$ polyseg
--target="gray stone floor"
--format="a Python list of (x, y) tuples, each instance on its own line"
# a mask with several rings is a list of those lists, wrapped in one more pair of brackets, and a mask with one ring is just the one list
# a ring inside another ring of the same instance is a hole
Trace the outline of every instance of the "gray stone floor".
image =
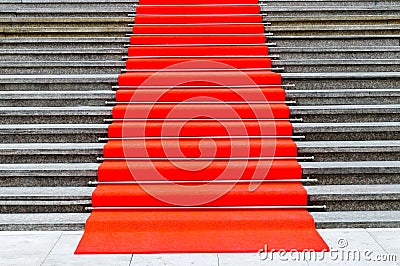
[(73, 253), (83, 232), (0, 232), (0, 265), (83, 265), (149, 265), (153, 266), (164, 265), (211, 265), (221, 266), (262, 265), (356, 265), (387, 265), (400, 266), (400, 229), (324, 229), (319, 231), (334, 252), (325, 253), (323, 259), (321, 254), (305, 253), (285, 253), (237, 254), (185, 254), (171, 255), (167, 254), (147, 255), (93, 255), (75, 256)]

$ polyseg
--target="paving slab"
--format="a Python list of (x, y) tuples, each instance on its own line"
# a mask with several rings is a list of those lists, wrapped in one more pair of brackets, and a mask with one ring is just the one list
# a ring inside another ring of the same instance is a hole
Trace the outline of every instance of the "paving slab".
[(388, 253), (397, 255), (399, 264), (400, 262), (400, 230), (396, 229), (389, 228), (385, 230), (386, 229), (380, 229), (372, 228), (370, 229), (366, 229), (366, 230), (376, 242), (378, 242), (381, 247)]
[(162, 266), (166, 265), (171, 266), (189, 265), (198, 266), (205, 266), (203, 265), (211, 266), (215, 266), (222, 265), (218, 263), (218, 258), (217, 254), (157, 254), (152, 254), (150, 255), (134, 255), (132, 259), (131, 265), (134, 266), (138, 265), (149, 266)]
[(54, 246), (56, 244), (62, 233), (60, 232), (43, 232), (39, 234), (31, 233), (22, 234), (4, 234), (0, 235), (0, 265), (14, 266), (25, 265), (40, 265), (46, 258), (50, 251)]
[(57, 243), (51, 251), (42, 265), (45, 266), (63, 266), (72, 265), (98, 266), (103, 265), (107, 266), (111, 265), (115, 266), (124, 265), (129, 265), (132, 255), (75, 255), (73, 254), (77, 246), (82, 234), (81, 231), (77, 233), (63, 233)]

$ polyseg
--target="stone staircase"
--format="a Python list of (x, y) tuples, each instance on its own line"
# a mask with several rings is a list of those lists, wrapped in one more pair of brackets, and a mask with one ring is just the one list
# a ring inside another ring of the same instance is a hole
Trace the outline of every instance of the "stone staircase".
[[(118, 72), (126, 66), (122, 58), (127, 53), (129, 25), (134, 22), (134, 6), (131, 0), (2, 0), (0, 7), (0, 230), (81, 230), (88, 215), (84, 208), (90, 206), (93, 188), (88, 181), (96, 181), (98, 162), (96, 158), (101, 156), (104, 143), (97, 140), (107, 135), (107, 124), (103, 119), (111, 117), (112, 106), (105, 102), (115, 100), (112, 86), (116, 85)], [(274, 61), (274, 66), (286, 68), (282, 73), (285, 84), (296, 84), (287, 88), (288, 99), (297, 102), (290, 106), (292, 118), (302, 118), (303, 122), (294, 123), (294, 135), (306, 137), (295, 139), (301, 156), (315, 156), (314, 161), (301, 161), (304, 178), (317, 178), (319, 183), (306, 185), (310, 205), (327, 205), (327, 210), (311, 212), (319, 228), (345, 227), (400, 227), (400, 1), (358, 0), (347, 1), (337, 0), (262, 1), (269, 6), (264, 8), (266, 31), (274, 33), (268, 40), (271, 44), (270, 53), (280, 57)]]

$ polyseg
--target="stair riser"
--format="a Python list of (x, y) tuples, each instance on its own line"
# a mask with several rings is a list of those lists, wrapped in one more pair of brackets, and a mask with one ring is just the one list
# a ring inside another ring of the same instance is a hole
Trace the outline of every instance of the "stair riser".
[[(83, 220), (81, 223), (67, 224), (69, 223), (55, 224), (7, 224), (0, 224), (0, 231), (83, 231), (85, 226), (85, 222)], [(400, 227), (400, 222), (392, 221), (366, 222), (368, 223), (356, 222), (343, 222), (339, 221), (331, 222), (323, 222), (315, 221), (316, 228), (320, 229), (341, 228), (341, 229), (346, 228), (396, 228)]]
[(379, 50), (374, 51), (370, 52), (356, 52), (352, 51), (350, 52), (346, 51), (330, 52), (279, 52), (279, 50), (275, 51), (274, 49), (271, 49), (271, 54), (277, 54), (280, 56), (280, 60), (294, 60), (299, 59), (297, 60), (306, 59), (380, 59), (384, 60), (389, 58), (392, 59), (400, 59), (400, 51), (396, 52), (379, 51)]
[[(340, 97), (291, 97), (289, 94), (287, 99), (291, 101), (296, 101), (296, 105), (303, 106), (332, 105), (355, 105), (359, 104), (362, 105), (397, 104), (400, 102), (400, 96), (388, 96), (392, 93), (388, 92), (381, 95), (368, 97), (356, 97), (352, 96)], [(106, 94), (102, 97), (98, 97), (97, 99), (87, 99), (87, 97), (78, 99), (68, 98), (67, 97), (63, 98), (46, 99), (46, 96), (41, 99), (23, 99), (19, 100), (15, 99), (0, 99), (0, 107), (49, 107), (94, 106), (104, 106), (105, 101), (115, 101), (114, 94)]]
[(400, 88), (400, 79), (387, 79), (383, 80), (373, 79), (369, 80), (355, 79), (309, 79), (285, 78), (282, 83), (291, 83), (296, 85), (296, 89), (302, 90), (323, 89), (359, 89), (381, 89)]
[(354, 113), (352, 114), (314, 114), (316, 115), (304, 114), (292, 115), (292, 117), (298, 117), (303, 119), (303, 122), (310, 123), (335, 123), (333, 122), (343, 123), (350, 122), (348, 123), (365, 122), (399, 122), (400, 113), (374, 113), (376, 114), (370, 113)]
[(327, 30), (321, 30), (315, 29), (317, 30), (303, 29), (296, 29), (290, 30), (290, 26), (289, 29), (285, 29), (279, 30), (272, 28), (266, 31), (273, 32), (277, 36), (330, 36), (363, 35), (394, 35), (399, 34), (400, 29), (385, 29), (355, 30), (339, 30), (335, 29)]
[(27, 116), (0, 116), (0, 123), (3, 124), (102, 124), (106, 118), (111, 118), (111, 115), (87, 115), (84, 114), (80, 115), (76, 115), (68, 116), (70, 115), (65, 115), (35, 116), (37, 115), (31, 116), (27, 115)]
[[(114, 52), (110, 51), (105, 53), (100, 51), (96, 53), (68, 54), (55, 53), (49, 54), (29, 54), (29, 52), (18, 54), (0, 54), (0, 61), (86, 61), (90, 60), (95, 61), (120, 61), (122, 57), (126, 55), (128, 51)], [(270, 54), (279, 55), (280, 60), (288, 60), (319, 59), (355, 59), (353, 58), (362, 59), (381, 59), (383, 60), (387, 58), (400, 59), (400, 52), (372, 51), (374, 52), (349, 52), (345, 51), (333, 52), (280, 52), (279, 50), (271, 49)]]
[[(94, 8), (99, 9), (106, 8), (114, 10), (133, 10), (134, 6), (138, 1), (134, 2), (122, 1), (121, 2), (103, 3), (37, 3), (33, 4), (27, 3), (6, 3), (0, 4), (0, 8), (9, 9), (22, 9), (43, 8), (53, 8), (57, 9), (64, 8), (64, 9), (81, 7), (82, 8)], [(296, 1), (295, 6), (304, 6), (319, 7), (334, 6), (338, 7), (351, 6), (358, 6), (362, 7), (377, 6), (377, 7), (384, 6), (396, 5), (396, 1), (385, 0), (375, 1), (369, 0), (371, 1), (303, 1)], [(292, 1), (267, 1), (268, 7), (294, 6), (294, 2)]]
[(0, 84), (0, 90), (13, 91), (25, 91), (23, 90), (30, 91), (75, 91), (98, 90), (111, 90), (112, 85), (116, 85), (116, 80), (115, 82), (97, 83), (58, 83), (60, 84), (52, 83), (39, 83), (33, 84), (35, 83), (13, 84)]
[(0, 231), (83, 231), (85, 226), (85, 222), (83, 222), (79, 224), (67, 224), (69, 223), (61, 224), (53, 224), (49, 223), (44, 225), (42, 224), (0, 224)]
[[(301, 148), (299, 150), (299, 156), (314, 156), (314, 160), (319, 162), (323, 161), (328, 162), (333, 162), (338, 161), (338, 158), (340, 158), (340, 161), (347, 161), (345, 162), (354, 161), (400, 161), (400, 151), (396, 152), (369, 152), (371, 151), (363, 152), (351, 152), (353, 151), (345, 152), (303, 152)], [(400, 181), (400, 176), (399, 179)]]
[(356, 201), (358, 200), (345, 201), (341, 200), (333, 201), (315, 201), (309, 200), (309, 205), (326, 205), (327, 207), (326, 211), (393, 211), (400, 210), (400, 205), (398, 204), (398, 200), (386, 200), (372, 199), (370, 200), (364, 200)]
[[(103, 120), (111, 118), (111, 111), (109, 115), (87, 115), (82, 110), (82, 114), (72, 115), (55, 114), (49, 115), (4, 115), (0, 114), (0, 123), (3, 124), (101, 124), (105, 121)], [(343, 122), (341, 123), (350, 122), (397, 122), (400, 115), (400, 113), (396, 112), (392, 113), (370, 114), (357, 113), (351, 114), (317, 114), (313, 115), (305, 114), (301, 114), (301, 112), (297, 112), (290, 117), (295, 118), (302, 118), (305, 123), (322, 123)]]
[[(85, 207), (90, 207), (90, 202), (89, 204), (83, 203), (82, 204), (76, 203), (78, 204), (64, 205), (66, 206), (55, 204), (57, 205), (32, 205), (28, 202), (26, 205), (20, 204), (22, 205), (4, 205), (0, 203), (0, 212), (3, 213), (80, 213), (85, 212)], [(86, 201), (89, 202), (91, 201)]]
[[(107, 133), (95, 133), (97, 132), (89, 133), (72, 133), (68, 134), (60, 132), (59, 133), (47, 134), (34, 134), (30, 133), (20, 134), (5, 134), (3, 135), (0, 143), (23, 143), (27, 142), (38, 143), (76, 143), (89, 142), (87, 143), (97, 142), (99, 137), (106, 137)], [(398, 140), (400, 137), (400, 132), (396, 131), (392, 132), (388, 131), (389, 132), (347, 132), (343, 133), (339, 132), (325, 133), (308, 133), (296, 132), (295, 135), (301, 135), (305, 136), (307, 140), (311, 141), (338, 140), (350, 140), (354, 141), (363, 140)]]
[(345, 174), (347, 173), (339, 174), (341, 173), (330, 175), (332, 174), (326, 174), (323, 173), (319, 174), (310, 174), (304, 175), (310, 178), (314, 178), (318, 179), (318, 185), (350, 185), (354, 184), (359, 185), (395, 184), (398, 184), (400, 181), (400, 174), (387, 174), (381, 173), (359, 174)]
[(297, 135), (304, 135), (308, 141), (334, 141), (345, 140), (349, 141), (370, 140), (399, 140), (400, 136), (400, 132), (394, 132), (349, 132), (343, 133), (339, 132), (325, 133), (297, 133)]
[(17, 14), (15, 11), (10, 10), (4, 11), (0, 13), (0, 18), (26, 17), (36, 17), (34, 18), (53, 17), (57, 18), (64, 17), (77, 17), (75, 18), (84, 17), (122, 17), (126, 18), (128, 15), (134, 13), (129, 9), (124, 9), (110, 12), (110, 9), (93, 10), (89, 10), (85, 7), (85, 8), (80, 10), (76, 8), (63, 11), (62, 9), (58, 8), (49, 12), (35, 12), (25, 11), (19, 10)]
[[(127, 27), (128, 24), (133, 23), (131, 19), (126, 19), (126, 21), (116, 22), (110, 22), (104, 19), (104, 21), (92, 22), (87, 22), (77, 19), (74, 21), (68, 21), (70, 20), (64, 22), (60, 21), (49, 20), (44, 22), (40, 21), (40, 22), (33, 21), (29, 18), (27, 18), (26, 21), (20, 21), (6, 22), (0, 21), (0, 27), (14, 28), (17, 30), (23, 27), (49, 28), (60, 27), (64, 28), (73, 27), (83, 27), (81, 28), (90, 27), (111, 27), (120, 28)], [(1, 4), (0, 7), (1, 9)]]
[[(36, 4), (24, 6), (20, 4), (13, 6), (0, 5), (1, 9), (0, 17), (4, 17), (8, 18), (13, 17), (57, 17), (61, 16), (76, 17), (122, 17), (135, 12), (133, 5), (127, 5), (119, 6), (114, 4), (101, 6), (100, 4), (96, 5), (84, 5), (64, 6), (56, 4), (48, 7)], [(362, 5), (360, 2), (360, 8), (351, 9), (349, 5), (338, 6), (324, 9), (323, 2), (319, 7), (313, 4), (312, 6), (316, 6), (317, 8), (304, 9), (304, 7), (299, 9), (297, 4), (290, 3), (286, 7), (279, 2), (277, 2), (278, 7), (269, 6), (267, 7), (262, 7), (262, 13), (268, 16), (321, 16), (326, 15), (330, 16), (337, 15), (361, 15), (359, 16), (373, 15), (377, 16), (382, 15), (397, 15), (399, 10), (398, 5), (394, 4), (392, 9), (390, 5), (381, 5), (377, 6), (371, 5)], [(378, 7), (375, 11), (373, 7)], [(39, 10), (34, 10), (36, 8)]]
[[(53, 154), (41, 155), (37, 154), (33, 155), (26, 154), (12, 155), (0, 155), (0, 159), (2, 163), (6, 164), (19, 163), (25, 163), (29, 164), (34, 163), (90, 163), (97, 162), (97, 158), (102, 156), (102, 151), (100, 151), (96, 154), (89, 155), (81, 154), (78, 152), (74, 154)], [(1, 183), (0, 181), (0, 186), (2, 186)]]
[(88, 181), (95, 181), (97, 177), (83, 176), (63, 176), (65, 177), (55, 176), (36, 177), (28, 176), (14, 176), (10, 177), (0, 177), (0, 187), (18, 187), (22, 186), (39, 187), (84, 187), (88, 186)]
[[(377, 89), (400, 88), (400, 80), (393, 79), (389, 80), (360, 80), (344, 79), (340, 80), (320, 79), (304, 79), (286, 78), (283, 80), (284, 84), (290, 83), (296, 85), (296, 89), (300, 89), (304, 90), (311, 89), (335, 89), (339, 88), (344, 89)], [(90, 90), (110, 90), (113, 85), (116, 85), (116, 80), (112, 82), (96, 83), (61, 83), (57, 84), (53, 83), (40, 83), (32, 84), (34, 83), (14, 84), (0, 84), (0, 90), (13, 91), (29, 90), (30, 91), (50, 91), (54, 90), (58, 91), (69, 90), (73, 91)]]
[(59, 10), (78, 9), (83, 8), (91, 10), (101, 10), (103, 9), (124, 11), (127, 10), (134, 10), (134, 3), (133, 1), (130, 3), (126, 1), (125, 3), (120, 2), (119, 4), (114, 2), (110, 3), (70, 3), (66, 2), (62, 3), (50, 3), (52, 2), (44, 3), (4, 3), (0, 4), (1, 10), (20, 10), (40, 8)]
[[(400, 205), (398, 204), (398, 200), (378, 200), (379, 196), (377, 199), (353, 201), (330, 201), (326, 200), (318, 201), (309, 200), (308, 205), (326, 205), (327, 207), (326, 211), (375, 211), (400, 210)], [(85, 208), (90, 206), (90, 200), (79, 200), (77, 203), (71, 203), (65, 202), (64, 206), (60, 204), (56, 204), (49, 202), (48, 205), (44, 203), (43, 205), (37, 203), (32, 206), (30, 201), (25, 204), (5, 205), (0, 203), (0, 209), (1, 213), (80, 213), (85, 212)]]
[(322, 16), (343, 15), (362, 16), (373, 15), (377, 16), (382, 15), (398, 15), (399, 10), (348, 10), (344, 9), (330, 10), (329, 9), (316, 11), (312, 10), (286, 10), (282, 9), (280, 10), (276, 10), (269, 12), (262, 12), (266, 15), (271, 17), (278, 16)]
[(85, 53), (79, 54), (42, 54), (38, 55), (32, 54), (19, 54), (11, 55), (13, 54), (5, 55), (0, 55), (0, 61), (59, 61), (90, 61), (88, 60), (95, 61), (120, 61), (128, 52), (121, 52), (115, 53), (111, 52), (105, 53), (98, 52), (100, 53), (84, 54)]
[(74, 67), (68, 66), (48, 66), (22, 67), (24, 66), (18, 67), (0, 67), (0, 71), (5, 75), (59, 75), (66, 74), (64, 75), (73, 74), (111, 74), (120, 73), (123, 66), (94, 66), (78, 66)]
[[(355, 16), (348, 18), (358, 18), (347, 20), (340, 17), (335, 17), (323, 19), (320, 17), (313, 19), (308, 18), (302, 21), (301, 17), (297, 19), (289, 19), (273, 17), (264, 17), (263, 22), (270, 22), (272, 26), (288, 26), (292, 27), (301, 26), (306, 26), (310, 27), (314, 25), (338, 25), (342, 26), (347, 25), (371, 25), (369, 26), (378, 25), (396, 25), (400, 23), (400, 19), (387, 19), (383, 17), (379, 20), (379, 16), (372, 19), (365, 18), (365, 19)], [(25, 21), (20, 20), (18, 21), (8, 22), (0, 21), (0, 26), (5, 27), (13, 27), (17, 28), (22, 26), (27, 27), (105, 27), (103, 26), (112, 27), (125, 27), (129, 24), (134, 24), (134, 19), (122, 16), (120, 17), (115, 17), (114, 21), (110, 22), (105, 18), (101, 21), (91, 22), (77, 19), (74, 21), (55, 21), (50, 19), (44, 22), (34, 21), (31, 17), (27, 17)]]
[(357, 16), (350, 16), (347, 18), (358, 18), (356, 19), (347, 19), (339, 16), (331, 18), (323, 18), (319, 17), (314, 19), (307, 17), (307, 20), (302, 20), (301, 17), (298, 19), (281, 19), (272, 17), (268, 17), (264, 20), (267, 22), (270, 22), (272, 26), (288, 26), (292, 27), (301, 26), (306, 26), (310, 27), (316, 25), (336, 25), (340, 26), (351, 25), (388, 25), (386, 24), (393, 25), (400, 24), (400, 20), (396, 19), (385, 19), (383, 16), (380, 20), (379, 16), (375, 17), (372, 19), (364, 18)]
[[(94, 181), (97, 179), (95, 171), (94, 176), (90, 175), (74, 175), (74, 174), (63, 176), (55, 176), (51, 174), (35, 177), (35, 172), (30, 176), (21, 176), (13, 174), (12, 176), (4, 176), (0, 177), (0, 187), (18, 187), (22, 186), (39, 187), (87, 187), (89, 181)], [(398, 184), (400, 181), (400, 174), (384, 174), (380, 173), (360, 174), (352, 174), (340, 173), (332, 175), (322, 173), (317, 175), (311, 174), (303, 174), (304, 178), (313, 178), (318, 179), (317, 185), (363, 185), (386, 184)], [(94, 160), (90, 161), (94, 163)], [(68, 161), (62, 161), (66, 163)]]
[[(47, 67), (46, 66), (40, 67), (24, 67), (0, 67), (0, 71), (6, 75), (46, 75), (79, 74), (111, 74), (120, 73), (123, 66), (69, 66), (65, 67), (61, 66)], [(302, 65), (298, 66), (294, 65), (290, 65), (283, 62), (278, 62), (273, 65), (276, 67), (285, 67), (284, 72), (287, 73), (312, 72), (316, 73), (339, 72), (393, 72), (400, 69), (400, 65), (350, 65), (351, 64), (345, 65)]]
[(107, 137), (107, 133), (73, 133), (67, 134), (63, 133), (43, 134), (32, 134), (29, 133), (25, 134), (12, 134), (2, 135), (1, 143), (90, 143), (97, 142), (99, 137), (103, 137), (101, 138)]
[[(26, 154), (22, 151), (18, 154), (12, 155), (0, 155), (1, 162), (5, 164), (20, 163), (26, 163), (30, 164), (35, 163), (90, 163), (97, 162), (97, 158), (102, 156), (102, 150), (95, 150), (88, 156), (86, 151), (85, 153), (77, 151), (73, 154), (64, 153), (66, 154), (59, 153), (57, 154), (34, 154), (36, 155)], [(400, 161), (400, 152), (366, 152), (331, 152), (327, 153), (319, 151), (317, 152), (304, 152), (300, 147), (299, 152), (299, 157), (306, 157), (313, 156), (316, 158), (312, 161), (324, 161), (328, 162), (330, 161), (334, 162), (341, 158), (342, 161)]]
[[(332, 63), (333, 64), (326, 64), (322, 65), (309, 63), (309, 65), (304, 64), (298, 65), (293, 65), (284, 62), (278, 62), (273, 66), (280, 67), (284, 67), (284, 72), (289, 73), (306, 73), (310, 72), (315, 73), (340, 72), (394, 72), (400, 69), (400, 65), (396, 64), (357, 64), (356, 61), (354, 65), (348, 64), (344, 65)], [(301, 61), (301, 59), (298, 60)]]
[[(321, 105), (352, 105), (359, 104), (363, 105), (370, 104), (374, 105), (379, 104), (398, 104), (400, 101), (400, 96), (378, 96), (376, 97), (317, 97), (319, 98), (312, 97), (308, 98), (298, 97), (288, 97), (288, 100), (296, 101), (296, 105), (304, 106)], [(115, 101), (115, 98), (111, 95), (104, 95), (104, 98), (91, 100), (87, 99), (44, 99), (36, 100), (38, 99), (27, 100), (0, 100), (0, 107), (20, 107), (24, 106), (29, 107), (55, 107), (78, 106), (103, 106), (106, 101)]]
[(64, 99), (66, 100), (58, 99), (44, 99), (38, 100), (34, 99), (32, 100), (0, 100), (0, 107), (17, 107), (21, 106), (28, 107), (58, 107), (69, 106), (67, 107), (74, 106), (103, 106), (105, 103), (105, 101), (112, 101), (116, 98), (105, 95), (103, 99), (92, 99), (94, 100), (86, 99)]
[(42, 42), (23, 42), (25, 41), (17, 42), (0, 42), (0, 49), (38, 49), (42, 50), (51, 49), (86, 49), (109, 48), (122, 48), (124, 44), (128, 44), (130, 41), (123, 42), (125, 41), (117, 42), (79, 42)]
[(342, 38), (337, 39), (329, 38), (322, 38), (324, 39), (317, 38), (311, 39), (313, 38), (307, 39), (301, 38), (291, 39), (287, 39), (280, 37), (276, 36), (268, 39), (272, 42), (276, 42), (278, 46), (283, 47), (339, 47), (362, 46), (398, 46), (400, 41), (399, 38), (361, 38), (363, 37), (346, 39)]
[(361, 105), (372, 104), (370, 105), (383, 104), (398, 104), (400, 101), (400, 96), (387, 97), (385, 96), (380, 96), (376, 97), (338, 97), (332, 98), (334, 97), (316, 98), (312, 97), (308, 98), (290, 97), (287, 99), (296, 101), (296, 105), (357, 105), (357, 104)]
[(69, 37), (73, 38), (86, 37), (125, 37), (127, 33), (131, 33), (129, 31), (125, 31), (121, 32), (122, 31), (110, 32), (79, 32), (73, 31), (65, 32), (46, 32), (45, 30), (42, 32), (29, 32), (13, 33), (15, 32), (1, 33), (0, 31), (0, 37), (5, 38), (33, 38), (42, 37), (40, 38), (48, 37), (46, 38), (53, 37)]

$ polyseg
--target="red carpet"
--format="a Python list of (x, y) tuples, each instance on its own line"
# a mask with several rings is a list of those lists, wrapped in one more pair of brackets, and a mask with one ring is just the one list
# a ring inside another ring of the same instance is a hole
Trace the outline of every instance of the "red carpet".
[(98, 169), (98, 185), (92, 196), (93, 211), (86, 224), (85, 232), (75, 254), (187, 253), (200, 252), (255, 252), (267, 245), (269, 249), (300, 250), (311, 249), (318, 251), (329, 249), (316, 230), (313, 219), (307, 210), (307, 193), (301, 183), (302, 169), (297, 160), (297, 148), (291, 137), (293, 131), (285, 94), (281, 86), (281, 75), (272, 71), (258, 0), (140, 0), (130, 41), (133, 46), (129, 47), (125, 73), (119, 76), (116, 97), (117, 104), (112, 111), (113, 120), (108, 129), (109, 141), (105, 144), (103, 153), (104, 161)]

